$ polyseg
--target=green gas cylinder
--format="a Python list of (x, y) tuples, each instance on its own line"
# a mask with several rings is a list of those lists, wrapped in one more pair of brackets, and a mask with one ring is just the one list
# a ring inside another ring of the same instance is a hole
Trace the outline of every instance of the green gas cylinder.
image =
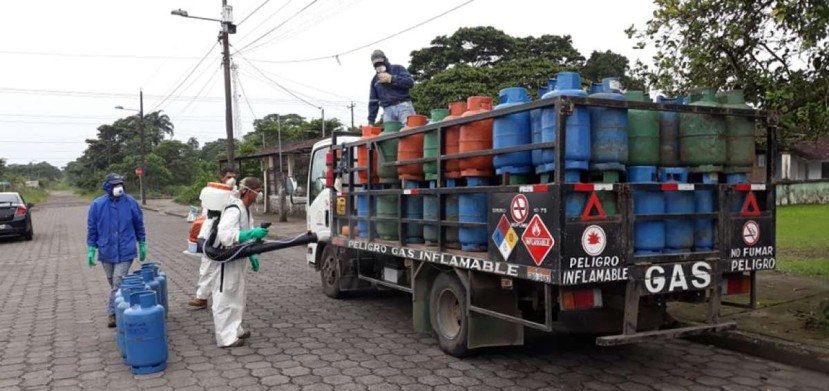
[[(680, 159), (682, 164), (689, 167), (689, 172), (720, 172), (727, 159), (726, 122), (724, 117), (705, 114), (682, 113), (680, 117)], [(714, 89), (702, 89), (700, 94), (691, 94), (691, 106), (697, 106), (718, 107), (719, 105), (716, 100)]]
[[(627, 163), (628, 166), (656, 166), (659, 162), (660, 143), (659, 122), (659, 112), (651, 110), (628, 110), (628, 143), (629, 157)], [(642, 91), (629, 91), (625, 93), (625, 97), (628, 101), (649, 102), (650, 100), (649, 95)]]
[[(437, 131), (426, 132), (424, 140), (424, 148), (423, 157), (437, 157), (439, 153), (438, 148), (438, 144)], [(423, 168), (426, 180), (429, 181), (437, 180), (437, 161), (433, 162), (427, 162), (423, 164)], [(449, 109), (433, 109), (431, 112), (431, 116), (429, 124), (442, 121), (449, 113)]]
[[(754, 134), (755, 124), (753, 119), (745, 117), (733, 116), (726, 116), (727, 157), (725, 165), (725, 173), (746, 173), (751, 171), (754, 162), (755, 152), (755, 145)], [(732, 90), (717, 93), (716, 97), (718, 102), (723, 108), (742, 109), (753, 109), (746, 104), (742, 90)]]
[[(382, 158), (380, 163), (393, 162), (397, 162), (398, 150), (398, 139), (394, 139), (378, 143), (382, 154)], [(392, 184), (400, 182), (398, 175), (397, 167), (393, 166), (389, 167), (378, 164), (378, 170), (377, 168), (380, 183)], [(394, 121), (383, 122), (383, 130), (380, 135), (385, 135), (398, 132), (404, 127), (403, 123)]]

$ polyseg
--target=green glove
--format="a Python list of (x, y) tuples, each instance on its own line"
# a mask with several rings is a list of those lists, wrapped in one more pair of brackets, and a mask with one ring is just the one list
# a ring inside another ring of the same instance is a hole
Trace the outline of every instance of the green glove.
[(147, 255), (146, 247), (146, 243), (144, 242), (139, 242), (139, 261), (142, 262), (146, 259), (146, 253)]
[(259, 265), (260, 267), (258, 256), (254, 254), (249, 257), (249, 258), (253, 272), (258, 272), (259, 270)]
[(89, 246), (88, 249), (87, 261), (90, 268), (95, 266), (96, 264), (94, 260), (96, 249), (97, 248), (93, 246)]
[(250, 230), (244, 230), (240, 231), (239, 236), (239, 242), (245, 242), (249, 240), (256, 240), (264, 238), (268, 235), (268, 228), (257, 227)]

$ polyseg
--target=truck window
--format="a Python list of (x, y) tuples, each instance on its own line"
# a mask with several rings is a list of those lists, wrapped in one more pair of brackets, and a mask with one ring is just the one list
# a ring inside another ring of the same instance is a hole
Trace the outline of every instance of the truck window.
[(313, 201), (325, 187), (325, 173), (326, 167), (325, 156), (329, 148), (322, 148), (315, 151), (311, 160), (311, 166), (309, 172), (309, 201), (313, 202)]

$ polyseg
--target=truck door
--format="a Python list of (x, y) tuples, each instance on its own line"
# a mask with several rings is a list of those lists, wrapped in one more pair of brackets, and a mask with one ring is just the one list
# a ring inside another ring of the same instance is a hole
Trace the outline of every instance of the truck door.
[[(330, 149), (326, 146), (313, 151), (310, 162), (311, 162), (308, 178), (308, 205), (306, 213), (306, 217), (308, 229), (315, 233), (318, 237), (320, 242), (327, 242), (330, 238), (329, 216), (330, 212), (330, 191), (325, 185), (326, 160), (325, 159), (326, 154)], [(311, 243), (306, 256), (308, 262), (312, 264), (315, 263), (316, 257), (317, 243)]]

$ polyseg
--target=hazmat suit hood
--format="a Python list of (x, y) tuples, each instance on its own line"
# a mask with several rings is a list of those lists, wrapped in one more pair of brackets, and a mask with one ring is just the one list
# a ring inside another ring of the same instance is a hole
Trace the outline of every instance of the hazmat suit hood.
[(106, 177), (104, 183), (102, 184), (102, 188), (108, 195), (113, 196), (112, 191), (115, 186), (119, 184), (124, 185), (124, 181), (122, 176), (118, 174), (114, 173), (109, 173)]

